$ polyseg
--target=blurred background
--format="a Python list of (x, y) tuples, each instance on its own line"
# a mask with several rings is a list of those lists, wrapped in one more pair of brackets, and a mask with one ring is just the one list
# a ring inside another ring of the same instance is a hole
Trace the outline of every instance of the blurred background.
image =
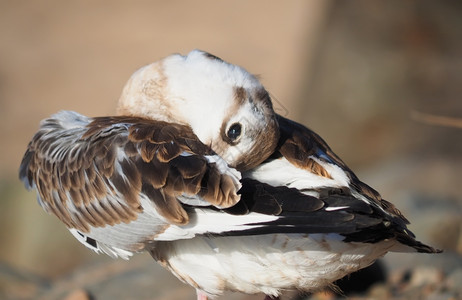
[[(311, 1), (205, 1), (12, 1), (0, 0), (0, 7), (0, 184), (0, 299), (194, 299), (195, 290), (184, 285), (143, 254), (128, 262), (114, 260), (91, 252), (77, 242), (55, 218), (46, 214), (35, 201), (35, 193), (27, 192), (17, 178), (17, 171), (27, 144), (43, 119), (60, 110), (74, 110), (89, 116), (113, 115), (118, 97), (125, 82), (136, 69), (175, 52), (185, 54), (196, 48), (208, 51), (259, 76), (271, 94), (277, 111), (306, 125), (320, 134), (361, 179), (381, 192), (384, 197), (397, 205), (412, 222), (411, 228), (421, 240), (446, 250), (440, 255), (391, 254), (381, 262), (386, 275), (382, 282), (361, 295), (380, 295), (386, 298), (416, 296), (451, 298), (462, 294), (462, 140), (462, 1), (341, 1), (333, 0)], [(261, 297), (229, 294), (224, 299), (257, 299)]]

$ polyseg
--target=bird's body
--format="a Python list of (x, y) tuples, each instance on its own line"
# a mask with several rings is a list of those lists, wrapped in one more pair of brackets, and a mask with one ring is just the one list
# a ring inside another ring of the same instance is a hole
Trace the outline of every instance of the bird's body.
[(252, 236), (212, 237), (203, 236), (188, 240), (180, 240), (168, 243), (164, 242), (156, 243), (152, 251), (153, 257), (180, 279), (211, 297), (220, 295), (225, 291), (235, 291), (249, 294), (262, 293), (275, 297), (288, 290), (297, 290), (305, 292), (319, 291), (328, 287), (335, 281), (353, 272), (368, 266), (389, 251), (393, 245), (394, 241), (382, 242), (377, 244), (345, 243), (336, 235), (316, 234), (294, 234), (273, 234)]
[[(278, 116), (281, 134), (280, 142), (273, 156), (255, 168), (243, 174), (240, 202), (231, 208), (219, 211), (205, 207), (192, 209), (189, 214), (195, 217), (201, 225), (211, 228), (218, 222), (222, 228), (220, 233), (213, 232), (190, 239), (155, 243), (150, 251), (154, 258), (182, 280), (211, 296), (220, 295), (224, 290), (239, 291), (249, 293), (262, 293), (276, 297), (286, 290), (317, 291), (348, 274), (368, 266), (390, 251), (415, 251), (429, 253), (438, 251), (415, 240), (413, 234), (405, 227), (408, 222), (392, 204), (381, 198), (377, 192), (359, 180), (330, 149), (320, 137), (300, 124)], [(232, 227), (226, 228), (225, 224), (241, 217), (241, 228)], [(267, 221), (252, 222), (267, 215)]]
[[(363, 182), (337, 157), (320, 137), (305, 127), (274, 113), (267, 93), (255, 78), (238, 67), (226, 63), (211, 55), (196, 51), (186, 57), (173, 56), (137, 71), (124, 90), (118, 111), (125, 116), (88, 118), (72, 112), (62, 112), (43, 122), (41, 128), (30, 143), (21, 165), (20, 176), (27, 186), (38, 190), (39, 202), (45, 210), (58, 216), (79, 241), (95, 251), (128, 258), (133, 252), (149, 251), (153, 258), (183, 281), (196, 288), (200, 295), (217, 296), (228, 290), (249, 293), (263, 293), (276, 298), (283, 290), (294, 289), (308, 291), (319, 290), (348, 274), (369, 265), (389, 251), (415, 251), (432, 253), (436, 250), (417, 241), (405, 225), (409, 223), (396, 208)], [(204, 105), (205, 116), (200, 115), (199, 105)]]

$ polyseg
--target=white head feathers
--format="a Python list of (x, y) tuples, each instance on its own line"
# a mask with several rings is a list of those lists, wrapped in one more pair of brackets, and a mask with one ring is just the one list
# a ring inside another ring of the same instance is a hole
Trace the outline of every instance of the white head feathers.
[(119, 101), (118, 113), (122, 115), (129, 115), (172, 122), (190, 126), (201, 141), (210, 146), (232, 166), (245, 170), (250, 168), (261, 162), (257, 157), (266, 158), (274, 149), (278, 139), (277, 124), (269, 95), (257, 78), (242, 68), (228, 63), (206, 52), (195, 50), (185, 56), (174, 54), (154, 63), (141, 68), (133, 74), (125, 86)]

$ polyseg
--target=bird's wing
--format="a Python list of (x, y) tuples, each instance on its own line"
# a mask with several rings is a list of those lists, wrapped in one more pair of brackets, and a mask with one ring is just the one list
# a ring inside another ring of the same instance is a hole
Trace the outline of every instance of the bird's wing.
[[(259, 166), (245, 174), (242, 180), (241, 199), (235, 206), (218, 212), (214, 209), (202, 208), (196, 212), (203, 225), (200, 230), (208, 233), (224, 235), (249, 235), (281, 233), (334, 234), (345, 241), (373, 243), (389, 239), (394, 239), (421, 252), (435, 252), (436, 250), (415, 240), (413, 234), (407, 228), (408, 221), (404, 217), (392, 204), (385, 200), (373, 189), (360, 181), (348, 167), (338, 158), (321, 138), (306, 127), (279, 116), (278, 118), (281, 134), (280, 142), (274, 155)], [(220, 219), (223, 224), (231, 224), (230, 226), (212, 227), (208, 220), (213, 218)], [(236, 216), (242, 219), (240, 226), (231, 222)]]
[(391, 203), (382, 198), (378, 192), (360, 180), (346, 164), (333, 152), (325, 141), (321, 137), (311, 130), (302, 125), (278, 115), (278, 121), (280, 125), (281, 135), (279, 152), (292, 164), (308, 172), (311, 172), (325, 178), (329, 178), (334, 179), (335, 175), (329, 169), (333, 168), (336, 169), (345, 176), (348, 183), (348, 187), (365, 197), (372, 205), (377, 206), (382, 209), (387, 213), (395, 217), (405, 224), (409, 224), (409, 222), (399, 210)]
[[(189, 127), (181, 125), (130, 117), (108, 117), (88, 118), (74, 112), (63, 111), (42, 122), (39, 130), (29, 144), (20, 167), (20, 178), (28, 188), (36, 188), (39, 202), (46, 211), (55, 215), (70, 229), (83, 235), (91, 236), (92, 231), (99, 232), (104, 236), (113, 227), (120, 225), (117, 230), (123, 231), (123, 226), (135, 222), (151, 222), (153, 226), (146, 228), (151, 237), (171, 224), (186, 225), (190, 220), (183, 204), (199, 206), (210, 205), (220, 208), (224, 208), (234, 205), (240, 198), (236, 191), (240, 188), (240, 173), (230, 167), (207, 146), (201, 143)], [(127, 234), (133, 228), (126, 228)]]

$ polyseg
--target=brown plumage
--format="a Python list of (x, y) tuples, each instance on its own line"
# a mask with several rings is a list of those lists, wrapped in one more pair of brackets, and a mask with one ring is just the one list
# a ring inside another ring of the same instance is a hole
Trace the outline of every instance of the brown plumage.
[(125, 116), (88, 118), (72, 112), (62, 112), (44, 121), (28, 147), (21, 164), (20, 176), (28, 188), (37, 188), (42, 207), (62, 220), (78, 240), (90, 249), (116, 257), (128, 258), (134, 252), (146, 250), (158, 261), (179, 278), (197, 289), (200, 300), (205, 295), (221, 295), (225, 290), (265, 294), (276, 298), (283, 290), (294, 289), (311, 292), (327, 286), (337, 279), (366, 266), (390, 251), (414, 251), (433, 253), (441, 251), (417, 241), (406, 225), (408, 221), (401, 212), (358, 178), (318, 135), (302, 125), (274, 113), (268, 93), (253, 75), (203, 51), (193, 51), (186, 56), (174, 55), (136, 71), (125, 87), (117, 111)]
[(90, 123), (80, 128), (68, 129), (56, 119), (51, 118), (43, 122), (41, 129), (33, 138), (28, 147), (21, 165), (21, 177), (27, 178), (27, 182), (31, 186), (35, 183), (41, 200), (45, 208), (54, 214), (69, 227), (85, 232), (89, 232), (89, 226), (98, 227), (133, 221), (143, 209), (140, 204), (140, 193), (144, 193), (153, 203), (160, 214), (172, 224), (186, 224), (189, 220), (188, 215), (176, 197), (181, 194), (196, 195), (216, 206), (228, 207), (236, 203), (239, 199), (234, 181), (220, 171), (215, 163), (207, 161), (205, 157), (216, 155), (211, 149), (200, 142), (188, 126), (133, 117), (101, 117), (92, 119)]

